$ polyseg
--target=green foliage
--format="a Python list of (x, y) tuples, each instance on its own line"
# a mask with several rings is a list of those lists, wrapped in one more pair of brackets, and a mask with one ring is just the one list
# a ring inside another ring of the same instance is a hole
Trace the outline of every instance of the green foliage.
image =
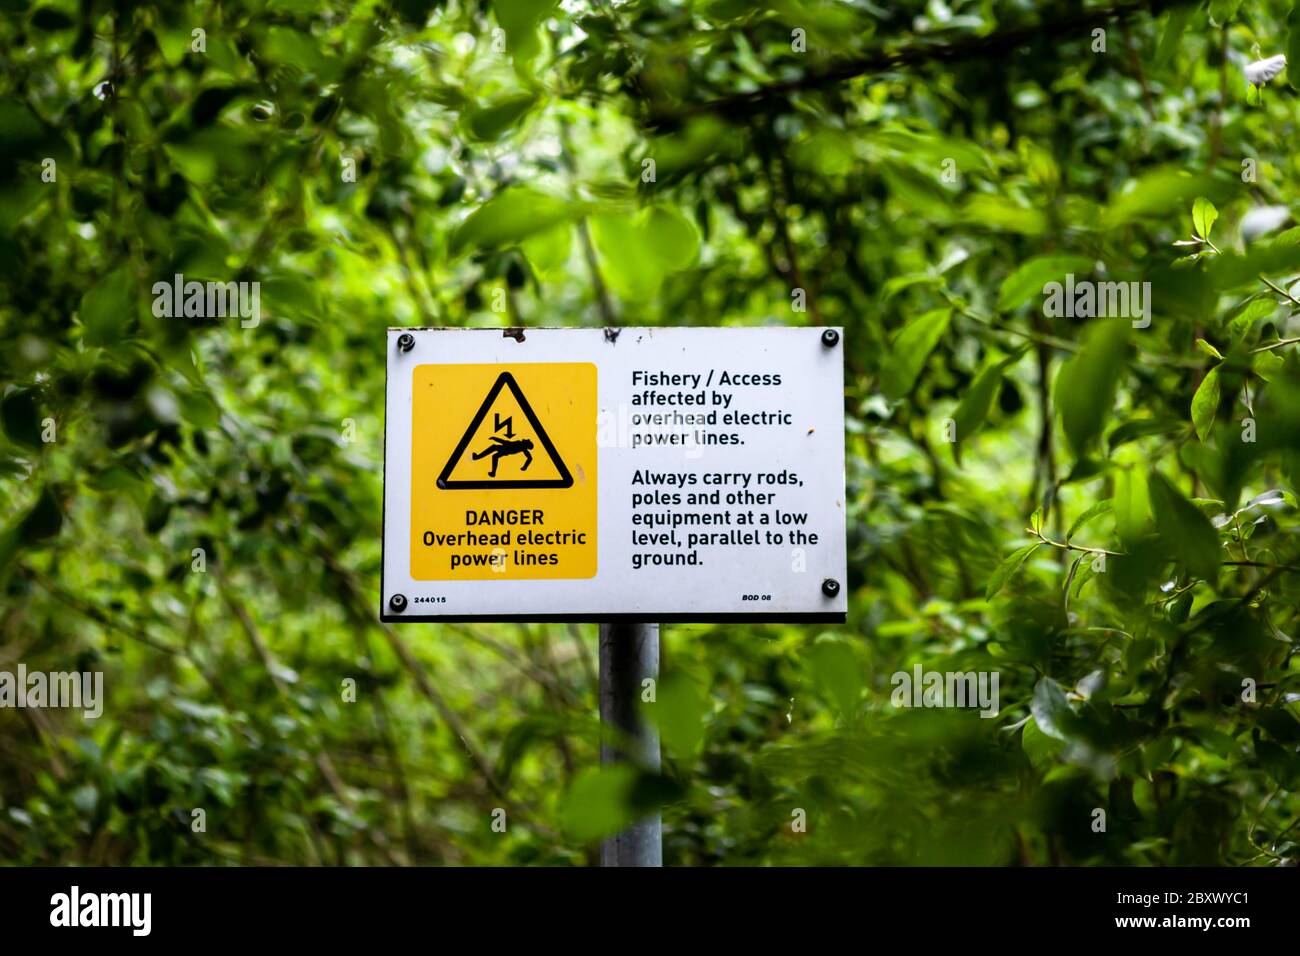
[(977, 433), (987, 419), (995, 397), (1004, 387), (1004, 381), (1007, 370), (1018, 362), (1027, 350), (1021, 349), (1011, 356), (1000, 360), (995, 356), (990, 357), (986, 365), (975, 378), (968, 391), (959, 404), (953, 416), (955, 438), (953, 451), (955, 460), (960, 466), (962, 443)]
[(1041, 543), (1032, 543), (1018, 548), (1006, 557), (990, 577), (985, 592), (985, 599), (990, 600), (1005, 587), (1009, 580), (1042, 545)]
[[(0, 657), (38, 669), (104, 672), (104, 716), (0, 708), (0, 860), (31, 864), (595, 864), (598, 838), (658, 808), (669, 864), (1292, 864), (1300, 860), (1300, 673), (1293, 654), (1300, 610), (1300, 359), (1297, 355), (1298, 230), (1242, 237), (1243, 218), (1260, 205), (1295, 209), (1296, 7), (1288, 2), (1122, 4), (1119, 16), (1064, 0), (867, 3), (466, 2), (7, 4), (0, 51)], [(551, 625), (382, 626), (377, 622), (386, 326), (826, 324), (845, 328), (849, 623), (844, 626), (666, 626), (662, 681), (645, 711), (663, 738), (663, 772), (600, 767), (594, 628)], [(916, 670), (999, 674), (999, 713), (894, 705), (894, 676)], [(152, 287), (178, 275), (202, 282), (260, 282), (260, 318), (159, 316)], [(1047, 310), (1046, 285), (1150, 282), (1150, 320)], [(1293, 66), (1255, 91), (1239, 66), (1280, 52)]]
[(911, 390), (927, 359), (943, 336), (952, 317), (952, 310), (948, 308), (938, 308), (929, 311), (910, 321), (891, 341), (889, 357), (882, 370), (881, 387), (887, 397), (895, 399), (902, 398)]
[(1153, 471), (1148, 485), (1152, 512), (1155, 518), (1156, 527), (1169, 557), (1183, 564), (1195, 575), (1213, 581), (1217, 574), (1221, 558), (1221, 546), (1218, 534), (1204, 514), (1181, 494), (1164, 475)]
[(1193, 204), (1192, 212), (1194, 235), (1207, 241), (1210, 237), (1211, 230), (1218, 217), (1218, 212), (1213, 203), (1203, 197), (1198, 197)]
[(1012, 310), (1032, 300), (1037, 303), (1045, 286), (1050, 282), (1063, 280), (1066, 275), (1075, 272), (1084, 273), (1092, 266), (1092, 262), (1084, 256), (1068, 256), (1046, 255), (1033, 258), (1023, 264), (1003, 280), (999, 293), (997, 307), (1002, 311)]
[(708, 710), (706, 699), (693, 679), (680, 672), (661, 682), (654, 703), (644, 708), (644, 717), (657, 727), (662, 747), (676, 759), (689, 761), (694, 758), (704, 739), (704, 731)]
[(581, 211), (568, 201), (521, 186), (505, 190), (474, 211), (451, 235), (450, 251), (454, 254), (470, 247), (488, 250), (515, 244), (553, 228), (580, 215)]
[(1193, 397), (1191, 412), (1196, 434), (1203, 443), (1211, 433), (1221, 396), (1219, 376), (1219, 368), (1215, 367), (1205, 374)]

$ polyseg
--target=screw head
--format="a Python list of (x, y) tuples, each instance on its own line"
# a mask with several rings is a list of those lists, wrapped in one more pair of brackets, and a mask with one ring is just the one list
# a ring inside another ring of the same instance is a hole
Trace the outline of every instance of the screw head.
[(400, 351), (404, 352), (408, 352), (414, 347), (415, 341), (414, 336), (409, 333), (402, 333), (397, 340), (397, 345)]
[(828, 597), (833, 598), (840, 592), (840, 585), (838, 581), (834, 579), (827, 578), (822, 583), (821, 587), (824, 594)]
[(833, 347), (839, 342), (840, 336), (838, 331), (834, 329), (827, 329), (822, 332), (821, 340), (824, 346), (829, 347)]
[(405, 610), (407, 606), (407, 598), (402, 594), (398, 593), (390, 597), (389, 604), (390, 608), (395, 612), (399, 613)]

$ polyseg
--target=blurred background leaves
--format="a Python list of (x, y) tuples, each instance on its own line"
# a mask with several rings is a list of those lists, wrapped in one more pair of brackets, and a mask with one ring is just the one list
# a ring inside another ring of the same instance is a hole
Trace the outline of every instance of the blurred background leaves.
[[(1295, 344), (1294, 77), (1248, 89), (1243, 64), (1295, 48), (1291, 3), (855, 2), (258, 2), (171, 4), (10, 0), (0, 31), (0, 669), (104, 670), (108, 701), (96, 722), (65, 711), (0, 709), (0, 860), (12, 863), (596, 863), (599, 837), (659, 807), (669, 864), (1294, 864), (1300, 682), (1292, 653), (1300, 588), (1295, 488), (1300, 459), (1300, 366)], [(663, 775), (599, 769), (593, 627), (382, 624), (377, 623), (384, 328), (405, 325), (599, 325), (832, 324), (845, 327), (850, 622), (845, 626), (673, 626), (664, 628), (663, 675), (648, 713), (663, 739)], [(999, 672), (1000, 714), (893, 707), (891, 675), (915, 669)], [(1075, 279), (1151, 282), (1151, 326), (1047, 313), (1043, 285)], [(178, 274), (195, 281), (260, 282), (261, 319), (157, 316), (150, 289)]]

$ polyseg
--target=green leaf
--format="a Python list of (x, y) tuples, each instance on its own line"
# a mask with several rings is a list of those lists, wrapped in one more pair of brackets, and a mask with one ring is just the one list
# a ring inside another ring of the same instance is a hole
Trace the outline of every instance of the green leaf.
[(657, 727), (664, 747), (677, 759), (689, 759), (696, 753), (704, 739), (704, 721), (707, 711), (704, 698), (695, 682), (681, 673), (659, 681), (655, 702), (643, 705), (650, 720)]
[(205, 186), (211, 183), (216, 176), (218, 165), (216, 156), (210, 151), (198, 146), (192, 146), (185, 143), (163, 143), (163, 150), (173, 164), (187, 180), (196, 185)]
[(19, 519), (0, 535), (0, 570), (6, 568), (22, 548), (29, 547), (58, 535), (63, 523), (63, 514), (59, 499), (53, 487), (47, 485), (42, 490), (33, 506)]
[(1129, 544), (1137, 541), (1145, 535), (1150, 526), (1148, 485), (1145, 472), (1135, 467), (1118, 469), (1115, 478), (1115, 487), (1112, 501), (1116, 519), (1116, 530), (1122, 542)]
[(643, 302), (653, 297), (665, 275), (665, 264), (649, 247), (639, 217), (622, 213), (605, 213), (590, 218), (592, 241), (599, 254), (604, 277), (617, 294), (626, 301)]
[(959, 405), (953, 417), (955, 436), (954, 455), (957, 465), (961, 466), (961, 451), (963, 442), (977, 433), (985, 421), (994, 398), (1003, 380), (1006, 370), (1020, 360), (1027, 351), (1027, 347), (1000, 361), (992, 361), (979, 373)]
[(841, 713), (847, 716), (853, 713), (858, 705), (863, 684), (860, 664), (851, 646), (845, 641), (828, 638), (819, 638), (807, 652), (809, 661), (816, 680), (836, 704)]
[(513, 245), (535, 234), (576, 218), (583, 212), (584, 206), (525, 187), (511, 187), (495, 196), (469, 216), (454, 232), (449, 243), (449, 250), (454, 256), (469, 247), (484, 249)]
[(1251, 286), (1258, 288), (1260, 276), (1284, 273), (1289, 274), (1300, 269), (1300, 245), (1289, 242), (1280, 242), (1280, 237), (1269, 242), (1253, 244), (1247, 253), (1240, 254), (1224, 251), (1221, 255), (1215, 256), (1205, 271), (1208, 279), (1214, 288), (1223, 291), (1239, 286)]
[(1277, 302), (1267, 295), (1249, 300), (1232, 315), (1228, 322), (1228, 334), (1234, 338), (1244, 335), (1258, 319), (1271, 316), (1277, 309)]
[(567, 221), (546, 230), (533, 234), (521, 242), (521, 248), (531, 264), (534, 271), (544, 277), (552, 273), (558, 273), (567, 261), (572, 247), (573, 225)]
[(1185, 208), (1186, 203), (1198, 195), (1212, 191), (1213, 181), (1205, 175), (1191, 175), (1175, 167), (1162, 167), (1129, 182), (1109, 204), (1102, 219), (1102, 227), (1110, 229), (1141, 219), (1156, 216), (1166, 216), (1178, 209)]
[(913, 320), (895, 335), (891, 342), (890, 354), (885, 360), (881, 373), (881, 387), (885, 395), (892, 399), (900, 399), (910, 392), (926, 360), (946, 331), (952, 316), (952, 308), (942, 307), (927, 312)]
[(886, 185), (893, 200), (901, 207), (916, 211), (939, 223), (951, 222), (952, 195), (931, 175), (922, 173), (905, 164), (896, 163), (882, 166), (880, 175)]
[(498, 140), (521, 121), (532, 109), (538, 101), (538, 97), (531, 93), (514, 93), (495, 99), (480, 107), (475, 107), (464, 114), (462, 118), (462, 125), (472, 139), (482, 142), (490, 142)]
[(1030, 300), (1033, 296), (1042, 294), (1044, 286), (1050, 282), (1061, 279), (1068, 274), (1091, 270), (1094, 264), (1091, 258), (1075, 255), (1044, 255), (1029, 260), (1009, 275), (1001, 285), (997, 307), (999, 311), (1009, 311)]
[(1181, 430), (1183, 426), (1181, 420), (1172, 418), (1164, 419), (1137, 418), (1128, 420), (1118, 426), (1107, 434), (1106, 443), (1110, 454), (1114, 454), (1115, 450), (1131, 442), (1154, 435), (1171, 435)]
[(86, 343), (93, 345), (110, 345), (118, 343), (124, 336), (135, 311), (132, 304), (130, 276), (125, 267), (120, 267), (107, 275), (83, 295), (79, 313), (85, 332)]
[(1203, 338), (1198, 338), (1195, 343), (1195, 347), (1204, 354), (1208, 355), (1216, 359), (1222, 361), (1223, 355), (1213, 345)]
[(1183, 35), (1196, 8), (1192, 5), (1186, 5), (1170, 11), (1153, 60), (1153, 68), (1162, 69), (1170, 63), (1180, 47)]
[(1219, 26), (1223, 26), (1230, 22), (1236, 14), (1242, 0), (1211, 0), (1209, 7), (1210, 18)]
[(1157, 529), (1167, 554), (1197, 576), (1209, 580), (1217, 579), (1222, 553), (1219, 536), (1208, 518), (1161, 473), (1153, 470), (1150, 474), (1149, 487), (1150, 502)]
[(653, 296), (668, 273), (687, 267), (696, 257), (699, 239), (695, 226), (675, 211), (661, 207), (654, 207), (633, 215), (611, 212), (592, 217), (591, 224), (593, 242), (600, 254), (604, 273), (612, 288), (628, 301), (645, 301)]
[(1216, 366), (1208, 372), (1199, 385), (1192, 400), (1191, 413), (1194, 426), (1198, 437), (1202, 442), (1206, 441), (1212, 428), (1220, 400), (1220, 385), (1219, 376), (1220, 366)]
[(1294, 790), (1300, 786), (1300, 758), (1293, 749), (1289, 749), (1271, 741), (1259, 739), (1254, 742), (1255, 753), (1260, 765), (1279, 786), (1289, 790)]
[(1076, 533), (1090, 521), (1101, 515), (1112, 511), (1114, 502), (1110, 499), (1104, 499), (1091, 506), (1073, 522), (1066, 534), (1065, 540), (1068, 543)]
[(655, 160), (657, 180), (660, 185), (707, 164), (715, 157), (738, 154), (739, 147), (730, 127), (715, 116), (701, 116), (688, 121), (682, 129), (653, 138), (647, 149), (646, 157)]
[(526, 68), (541, 50), (537, 27), (559, 6), (559, 0), (493, 0), (492, 5), (497, 21), (506, 33), (506, 49), (514, 59), (517, 67)]
[(1128, 319), (1112, 319), (1094, 323), (1085, 334), (1080, 351), (1065, 363), (1056, 377), (1054, 396), (1066, 438), (1076, 457), (1084, 457), (1102, 430), (1113, 404), (1127, 349), (1130, 326)]
[(990, 577), (986, 590), (986, 601), (990, 600), (1003, 589), (1010, 579), (1037, 549), (1044, 546), (1042, 542), (1035, 542), (1017, 549), (1007, 556)]
[(318, 318), (324, 310), (319, 297), (320, 286), (308, 274), (285, 270), (268, 271), (264, 273), (261, 288), (262, 301), (273, 303), (277, 314), (293, 318), (308, 319)]
[(567, 834), (579, 842), (586, 843), (617, 832), (633, 821), (632, 798), (638, 775), (636, 768), (630, 764), (619, 763), (600, 767), (589, 767), (580, 772), (560, 801), (558, 811), (561, 825)]
[(1004, 375), (1004, 367), (1000, 362), (985, 367), (975, 379), (954, 414), (954, 456), (958, 465), (961, 466), (961, 451), (962, 443), (968, 435), (973, 436), (984, 422)]
[(915, 273), (910, 275), (896, 276), (887, 280), (882, 287), (881, 294), (885, 302), (911, 287), (919, 285), (932, 286), (939, 285), (942, 280), (929, 273)]
[[(55, 131), (36, 116), (32, 109), (17, 96), (9, 95), (0, 101), (0, 162), (8, 164), (23, 160), (38, 161), (47, 156), (61, 159), (68, 156), (68, 146)], [(7, 191), (18, 184), (11, 182), (4, 187)]]
[(1076, 722), (1076, 717), (1071, 708), (1064, 692), (1057, 682), (1049, 677), (1042, 677), (1035, 686), (1030, 708), (1035, 723), (1045, 735), (1058, 740), (1065, 741)]
[(273, 25), (260, 31), (256, 34), (263, 59), (272, 63), (292, 67), (303, 72), (318, 76), (329, 83), (339, 74), (341, 63), (329, 54), (330, 47), (322, 43), (308, 31), (295, 29), (288, 26)]
[(1193, 216), (1194, 234), (1203, 239), (1209, 239), (1211, 230), (1218, 216), (1217, 208), (1208, 200), (1203, 197), (1199, 197), (1194, 201), (1192, 214)]
[(178, 392), (178, 397), (181, 414), (186, 422), (198, 429), (215, 428), (219, 423), (221, 410), (212, 397), (207, 391), (199, 389), (185, 389)]
[(1061, 479), (1061, 485), (1071, 484), (1091, 481), (1105, 473), (1111, 466), (1109, 462), (1104, 459), (1088, 456), (1076, 460), (1065, 477)]
[(976, 195), (967, 203), (962, 212), (962, 217), (966, 222), (984, 229), (1033, 236), (1041, 235), (1047, 227), (1046, 218), (1042, 210), (1020, 204), (1000, 195), (982, 193)]
[(657, 205), (646, 211), (642, 224), (647, 249), (670, 271), (679, 271), (688, 267), (695, 261), (700, 243), (699, 233), (695, 225), (675, 210)]
[(1300, 722), (1281, 706), (1259, 711), (1258, 718), (1258, 724), (1266, 730), (1274, 740), (1289, 746), (1300, 745)]
[(1021, 738), (1022, 747), (1033, 766), (1041, 771), (1057, 757), (1063, 749), (1062, 741), (1049, 736), (1043, 732), (1035, 721), (1029, 721), (1023, 726)]
[(1267, 382), (1271, 382), (1274, 376), (1280, 372), (1285, 364), (1285, 359), (1274, 350), (1257, 352), (1251, 362), (1251, 370), (1262, 379)]

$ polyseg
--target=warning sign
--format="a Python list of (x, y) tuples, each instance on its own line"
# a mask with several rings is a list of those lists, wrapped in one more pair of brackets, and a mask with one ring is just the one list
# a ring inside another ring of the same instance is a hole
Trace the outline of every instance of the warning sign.
[(392, 622), (448, 620), (592, 621), (613, 619), (694, 622), (723, 620), (844, 621), (848, 605), (844, 431), (844, 339), (842, 329), (803, 327), (396, 329), (388, 330), (381, 617)]
[(410, 574), (417, 581), (568, 579), (593, 577), (597, 570), (596, 367), (589, 363), (522, 363), (506, 366), (494, 364), (420, 365), (413, 369), (411, 471)]

